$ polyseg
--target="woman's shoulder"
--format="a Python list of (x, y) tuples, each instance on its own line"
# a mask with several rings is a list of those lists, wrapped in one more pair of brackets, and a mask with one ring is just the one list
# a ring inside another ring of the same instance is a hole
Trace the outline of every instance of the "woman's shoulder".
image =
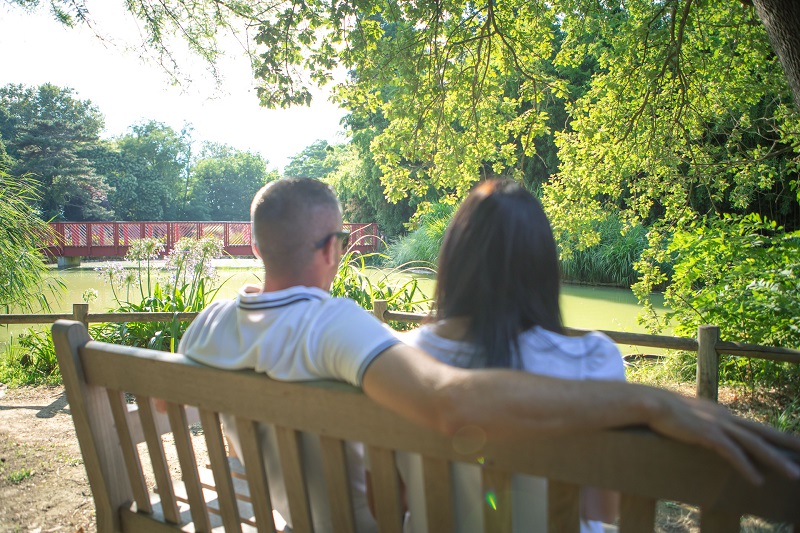
[(581, 335), (573, 336), (547, 330), (539, 326), (526, 330), (519, 339), (529, 345), (547, 349), (555, 349), (561, 351), (566, 355), (581, 357), (596, 352), (618, 351), (614, 342), (606, 335), (598, 331), (591, 331)]
[(439, 350), (449, 351), (457, 349), (460, 344), (458, 341), (454, 341), (438, 336), (434, 331), (434, 327), (429, 324), (425, 324), (411, 330), (396, 333), (397, 337), (406, 344), (419, 348), (424, 349), (433, 347)]
[(440, 336), (435, 333), (433, 325), (427, 324), (411, 330), (403, 332), (397, 332), (396, 335), (403, 343), (421, 349), (440, 361), (456, 366), (468, 366), (471, 359), (472, 348), (470, 344), (465, 342), (445, 338)]
[(615, 343), (603, 333), (594, 331), (578, 336), (572, 336), (550, 331), (540, 327), (535, 327), (521, 334), (520, 341), (520, 348), (523, 353), (523, 357), (541, 364), (554, 365), (562, 365), (579, 373), (581, 379), (624, 379), (624, 365), (621, 354)]

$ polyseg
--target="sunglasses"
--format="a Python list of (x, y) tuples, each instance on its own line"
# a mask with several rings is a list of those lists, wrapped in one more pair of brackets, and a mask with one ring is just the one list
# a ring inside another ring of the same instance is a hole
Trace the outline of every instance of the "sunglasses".
[(344, 230), (343, 231), (335, 232), (329, 234), (315, 244), (315, 249), (319, 249), (324, 247), (328, 242), (331, 238), (335, 237), (341, 240), (341, 249), (342, 253), (346, 253), (349, 245), (350, 231)]

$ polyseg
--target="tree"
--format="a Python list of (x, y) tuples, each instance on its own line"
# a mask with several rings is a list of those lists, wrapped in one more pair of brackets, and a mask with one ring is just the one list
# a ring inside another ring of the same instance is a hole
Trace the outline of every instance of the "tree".
[(188, 127), (179, 132), (159, 122), (152, 120), (131, 126), (129, 133), (113, 141), (97, 159), (99, 167), (115, 190), (110, 199), (121, 220), (175, 220), (182, 204), (186, 168), (189, 163), (191, 148)]
[(188, 219), (197, 220), (215, 220), (236, 221), (249, 220), (250, 201), (256, 192), (265, 184), (278, 178), (277, 172), (267, 172), (267, 162), (260, 155), (236, 150), (229, 146), (211, 143), (204, 144), (199, 160), (192, 165), (190, 193), (187, 209)]
[[(546, 188), (545, 202), (561, 230), (579, 243), (591, 242), (596, 236), (590, 225), (610, 209), (621, 209), (630, 217), (671, 226), (696, 214), (752, 211), (763, 196), (772, 196), (774, 204), (789, 200), (786, 224), (797, 225), (796, 200), (786, 194), (797, 178), (797, 144), (793, 137), (799, 116), (792, 106), (783, 73), (751, 8), (729, 3), (693, 4), (673, 2), (655, 13), (644, 8), (602, 18), (612, 26), (595, 46), (583, 49), (596, 55), (603, 71), (592, 78), (590, 91), (571, 106), (572, 129), (558, 138), (562, 166), (557, 179)], [(569, 39), (559, 55), (562, 62), (583, 51)], [(631, 42), (629, 35), (644, 35), (648, 38)]]
[[(763, 23), (771, 44), (782, 64), (794, 96), (796, 106), (800, 108), (800, 5), (795, 0), (752, 0), (759, 18)], [(742, 3), (749, 4), (748, 0)]]
[(384, 188), (381, 182), (382, 172), (372, 157), (370, 146), (372, 139), (386, 126), (386, 122), (378, 112), (366, 117), (357, 117), (353, 113), (344, 118), (351, 140), (348, 144), (335, 146), (332, 152), (328, 155), (336, 169), (324, 179), (333, 186), (342, 202), (345, 220), (353, 222), (376, 222), (381, 232), (389, 242), (406, 231), (405, 226), (414, 212), (416, 205), (423, 199), (417, 198), (404, 198), (396, 202), (389, 202), (384, 193)]
[(8, 152), (14, 162), (9, 173), (18, 176), (29, 175), (39, 181), (41, 194), (36, 203), (46, 219), (101, 220), (112, 217), (108, 202), (109, 188), (103, 179), (96, 174), (86, 154), (99, 142), (99, 134), (103, 127), (103, 115), (88, 101), (78, 100), (71, 89), (45, 84), (37, 88), (11, 84), (0, 89), (0, 134), (5, 141)]
[(335, 166), (328, 157), (334, 148), (324, 140), (316, 140), (297, 154), (290, 158), (290, 163), (284, 167), (283, 174), (288, 177), (294, 177), (318, 179), (323, 178), (336, 169)]
[(14, 161), (8, 155), (1, 137), (0, 135), (0, 172), (6, 173), (11, 167)]
[[(633, 218), (677, 220), (688, 211), (752, 210), (760, 195), (778, 195), (780, 190), (796, 186), (798, 107), (792, 105), (793, 76), (800, 68), (798, 6), (794, 0), (712, 1), (704, 0), (632, 0), (621, 5), (585, 0), (482, 2), (444, 0), (423, 4), (384, 0), (380, 2), (279, 2), (262, 12), (240, 12), (213, 2), (130, 2), (129, 9), (145, 19), (156, 47), (166, 43), (165, 28), (187, 31), (209, 21), (210, 30), (226, 24), (259, 22), (251, 51), (261, 102), (268, 106), (304, 103), (309, 99), (308, 82), (329, 81), (335, 68), (347, 67), (353, 75), (338, 87), (339, 102), (361, 117), (380, 111), (388, 123), (370, 145), (387, 196), (394, 201), (409, 195), (421, 197), (431, 188), (460, 199), (477, 179), (497, 172), (523, 177), (527, 161), (537, 157), (537, 143), (553, 129), (548, 103), (561, 99), (567, 101), (570, 119), (558, 146), (562, 164), (555, 183), (547, 186), (546, 197), (551, 213), (576, 243), (590, 244), (596, 237), (587, 222), (614, 208)], [(574, 69), (589, 58), (600, 68), (588, 81), (589, 92), (573, 91), (563, 69)], [(219, 6), (215, 11), (198, 11), (197, 6)]]

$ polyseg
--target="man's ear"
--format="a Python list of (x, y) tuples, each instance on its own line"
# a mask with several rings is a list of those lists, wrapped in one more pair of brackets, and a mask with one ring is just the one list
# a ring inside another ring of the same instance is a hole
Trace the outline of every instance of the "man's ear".
[(338, 240), (335, 236), (331, 236), (327, 241), (322, 250), (323, 254), (326, 264), (331, 265), (335, 263), (339, 264), (338, 263), (338, 259), (336, 247), (339, 245)]
[(261, 259), (263, 259), (262, 258), (256, 243), (254, 241), (251, 245), (251, 249), (256, 258)]

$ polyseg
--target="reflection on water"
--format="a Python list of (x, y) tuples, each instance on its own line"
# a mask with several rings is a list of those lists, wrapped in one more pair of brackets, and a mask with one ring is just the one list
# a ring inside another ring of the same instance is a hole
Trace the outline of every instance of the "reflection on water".
[[(565, 285), (562, 289), (561, 303), (565, 325), (571, 327), (645, 333), (645, 328), (636, 323), (640, 309), (631, 290), (614, 288)], [(71, 313), (73, 303), (83, 303), (82, 294), (88, 289), (96, 289), (99, 295), (98, 299), (90, 303), (90, 311), (104, 312), (114, 308), (116, 303), (109, 285), (92, 267), (104, 264), (84, 262), (83, 268), (51, 272), (50, 276), (60, 276), (68, 290), (57, 300), (51, 302), (54, 313)], [(261, 285), (263, 273), (255, 259), (219, 260), (219, 273), (222, 286), (216, 299), (233, 298), (241, 286), (248, 283)], [(16, 334), (31, 326), (0, 327), (0, 346), (8, 340), (9, 332)], [(427, 295), (433, 295), (434, 281), (429, 277), (421, 276), (420, 289)], [(654, 304), (658, 312), (665, 312), (661, 295), (654, 295)], [(130, 299), (137, 303), (141, 300), (137, 289), (132, 289)], [(123, 301), (127, 294), (117, 294)], [(376, 272), (377, 277), (384, 274)]]

